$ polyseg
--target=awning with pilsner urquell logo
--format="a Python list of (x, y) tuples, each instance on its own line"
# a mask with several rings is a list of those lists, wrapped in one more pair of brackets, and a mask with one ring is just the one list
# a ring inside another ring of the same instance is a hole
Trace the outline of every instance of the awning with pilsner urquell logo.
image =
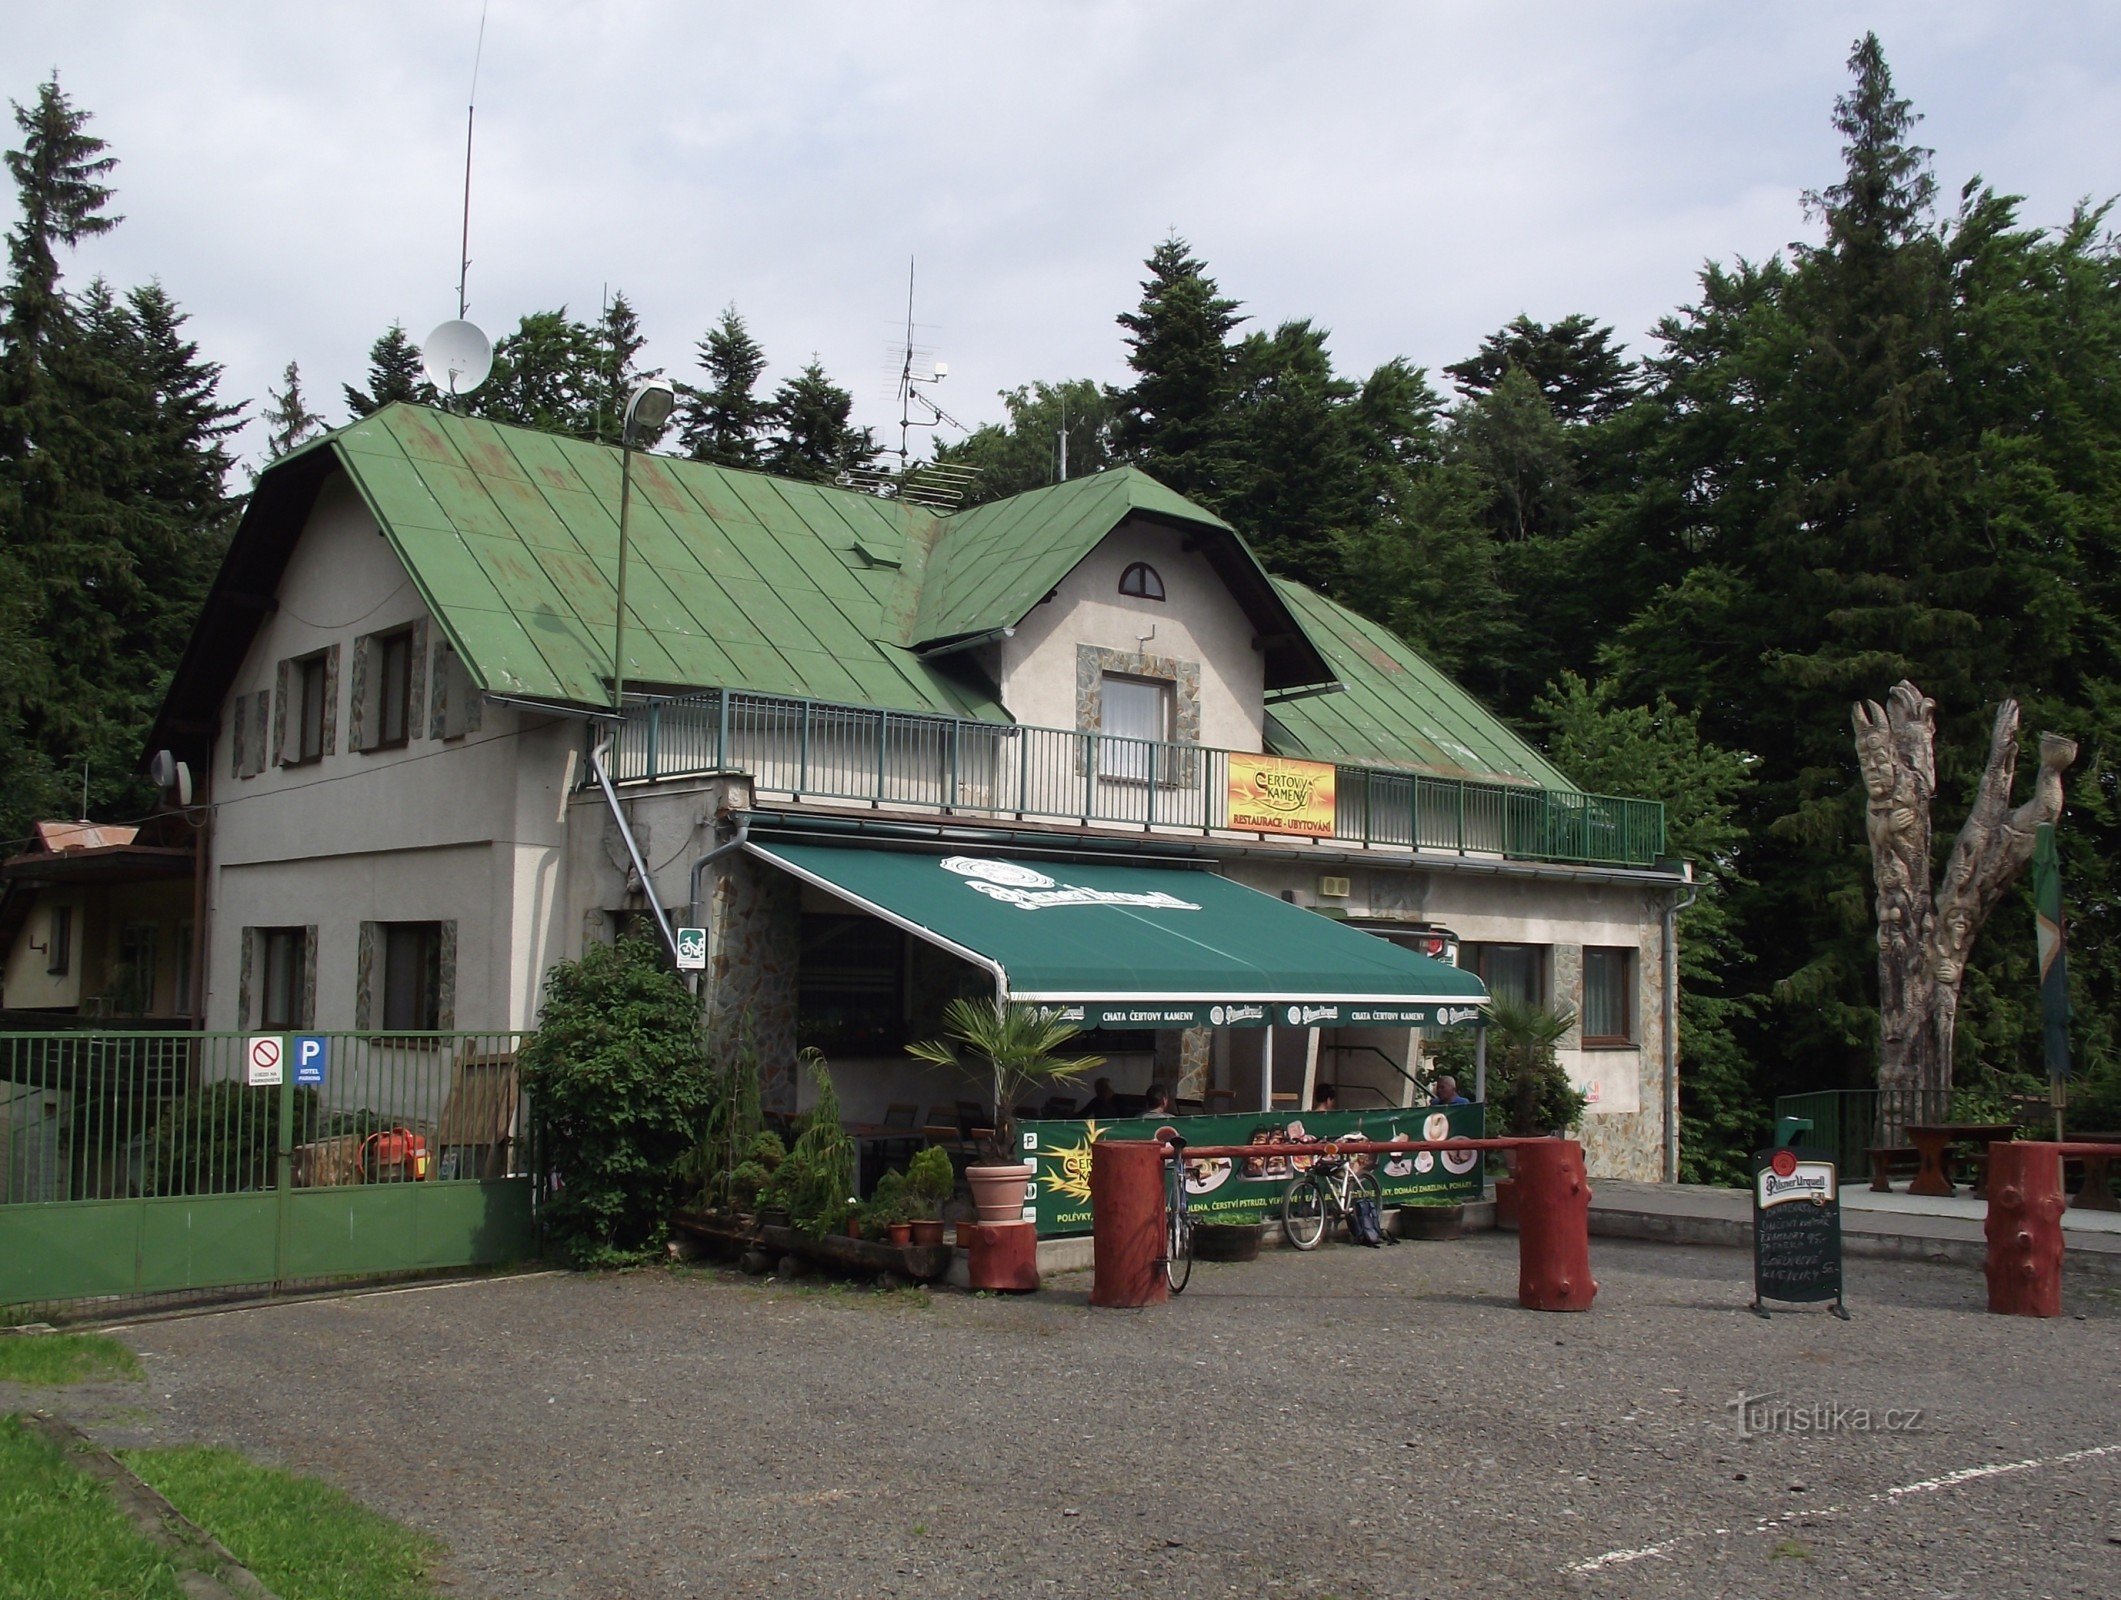
[(1078, 862), (1032, 862), (981, 854), (942, 855), (752, 840), (747, 848), (802, 880), (992, 972), (1001, 997), (1051, 1008), (1085, 1027), (1174, 1028), (1193, 1026), (1452, 1026), (1476, 1022), (1488, 996), (1477, 976), (1205, 871)]

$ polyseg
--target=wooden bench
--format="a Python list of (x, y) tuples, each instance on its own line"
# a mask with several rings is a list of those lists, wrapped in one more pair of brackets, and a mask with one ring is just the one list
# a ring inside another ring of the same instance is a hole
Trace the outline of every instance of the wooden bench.
[(1891, 1177), (1897, 1172), (1903, 1170), (1910, 1175), (1919, 1169), (1920, 1153), (1915, 1146), (1883, 1146), (1866, 1148), (1871, 1167), (1871, 1189), (1888, 1193), (1891, 1189)]

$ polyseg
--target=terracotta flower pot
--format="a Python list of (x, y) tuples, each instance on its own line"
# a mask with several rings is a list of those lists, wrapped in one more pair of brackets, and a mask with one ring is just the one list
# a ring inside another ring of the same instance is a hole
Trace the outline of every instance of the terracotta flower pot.
[(978, 1220), (982, 1222), (1013, 1222), (1022, 1220), (1027, 1185), (1034, 1170), (1033, 1163), (1025, 1162), (1011, 1165), (974, 1165), (967, 1168), (965, 1176), (977, 1211)]
[(937, 1246), (944, 1242), (944, 1223), (939, 1219), (918, 1219), (910, 1222), (911, 1242), (918, 1246)]
[(904, 1246), (911, 1243), (913, 1239), (913, 1224), (907, 1220), (888, 1224), (889, 1241), (894, 1245)]

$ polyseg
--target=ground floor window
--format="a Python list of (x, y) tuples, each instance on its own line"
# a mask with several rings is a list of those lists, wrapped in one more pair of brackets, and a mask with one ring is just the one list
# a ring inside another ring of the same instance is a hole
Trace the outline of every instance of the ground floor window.
[(312, 1025), (315, 929), (303, 925), (246, 929), (251, 968), (256, 973), (256, 1026), (266, 1030), (300, 1029)]
[(1634, 1042), (1633, 972), (1635, 952), (1624, 947), (1586, 947), (1584, 954), (1584, 996), (1582, 1016), (1582, 1035), (1585, 1045), (1624, 1045)]
[(452, 921), (363, 922), (361, 929), (355, 1027), (392, 1032), (446, 1031), (454, 1027), (456, 923)]
[(1460, 964), (1478, 973), (1494, 998), (1534, 1006), (1546, 1005), (1549, 992), (1548, 978), (1550, 946), (1510, 943), (1477, 943), (1462, 946)]

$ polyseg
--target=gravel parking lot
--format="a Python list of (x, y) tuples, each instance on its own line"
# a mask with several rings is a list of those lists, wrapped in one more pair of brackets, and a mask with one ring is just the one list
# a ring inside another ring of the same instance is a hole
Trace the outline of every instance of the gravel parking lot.
[[(1505, 1235), (1379, 1251), (1272, 1252), (1252, 1266), (1200, 1266), (1184, 1299), (1142, 1313), (1091, 1310), (1087, 1274), (1062, 1277), (1033, 1300), (874, 1294), (676, 1269), (610, 1276), (545, 1275), (201, 1316), (133, 1328), (148, 1384), (79, 1396), (120, 1442), (222, 1441), (326, 1479), (448, 1542), (452, 1591), (494, 1596), (1162, 1594), (1424, 1596), (1480, 1590), (1624, 1596), (1731, 1594), (2112, 1595), (2121, 1580), (2121, 1292), (2093, 1281), (2072, 1286), (2065, 1318), (2044, 1323), (1987, 1316), (1978, 1272), (1853, 1260), (1848, 1325), (1810, 1307), (1754, 1319), (1743, 1253), (1596, 1242), (1599, 1303), (1587, 1316), (1536, 1315), (1514, 1306), (1515, 1240)], [(1772, 1393), (1752, 1414), (1783, 1429), (1744, 1437), (1732, 1401)]]

